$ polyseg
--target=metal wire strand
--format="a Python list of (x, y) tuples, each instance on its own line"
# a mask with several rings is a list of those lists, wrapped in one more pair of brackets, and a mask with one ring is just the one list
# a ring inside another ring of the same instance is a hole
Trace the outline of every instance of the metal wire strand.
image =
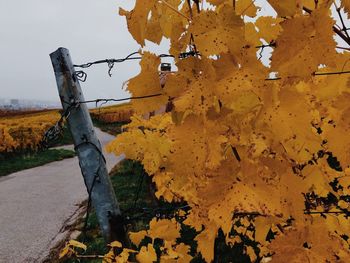
[[(115, 58), (111, 59), (98, 60), (93, 62), (89, 62), (84, 64), (77, 65), (73, 65), (74, 67), (79, 68), (88, 68), (92, 66), (93, 65), (107, 63), (105, 64), (111, 65), (115, 63), (121, 63), (130, 60), (140, 60), (142, 59), (142, 55), (135, 57), (133, 56), (141, 53), (137, 52), (133, 52), (124, 58), (114, 59)], [(161, 58), (165, 58), (168, 57), (174, 58), (174, 56), (169, 54), (161, 54), (157, 57)], [(187, 52), (179, 54), (184, 54)]]
[[(92, 66), (92, 65), (103, 64), (107, 64), (108, 68), (108, 74), (110, 78), (112, 75), (112, 70), (114, 67), (115, 63), (121, 63), (130, 60), (141, 60), (143, 55), (138, 52), (133, 52), (124, 58), (114, 59), (110, 59), (98, 60), (93, 62), (89, 62), (84, 64), (76, 65), (72, 65), (76, 68), (88, 68)], [(199, 51), (198, 53), (196, 49), (193, 50), (191, 47), (190, 51), (181, 53), (178, 56), (179, 59), (183, 59), (187, 58), (191, 56), (200, 56)], [(81, 70), (80, 71), (76, 71), (75, 75), (80, 81), (85, 82), (87, 78), (87, 73)], [(162, 58), (174, 58), (176, 57), (170, 54), (161, 54), (157, 57)], [(140, 56), (135, 56), (136, 54), (140, 54)]]
[(68, 119), (71, 113), (71, 111), (75, 106), (70, 105), (61, 115), (60, 119), (52, 126), (46, 130), (41, 140), (40, 145), (42, 149), (47, 149), (50, 145), (50, 144), (58, 139), (63, 133), (63, 127), (64, 121)]

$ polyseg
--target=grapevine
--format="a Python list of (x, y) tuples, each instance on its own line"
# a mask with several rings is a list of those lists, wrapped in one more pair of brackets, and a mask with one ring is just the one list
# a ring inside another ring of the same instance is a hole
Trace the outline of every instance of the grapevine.
[(90, 111), (92, 118), (102, 121), (106, 123), (123, 122), (128, 122), (133, 113), (133, 109), (131, 104), (122, 104), (113, 106), (105, 107), (100, 107), (96, 109)]
[(44, 134), (47, 129), (55, 123), (56, 123), (60, 116), (59, 111), (47, 111), (49, 112), (32, 113), (26, 114), (22, 114), (11, 116), (6, 116), (0, 117), (0, 153), (18, 152), (35, 151), (39, 148)]
[[(128, 82), (127, 89), (134, 97), (152, 93), (163, 95), (141, 101), (132, 101), (135, 113), (130, 124), (126, 125), (126, 132), (118, 136), (109, 146), (109, 150), (118, 154), (125, 153), (128, 158), (141, 161), (157, 188), (156, 196), (170, 202), (186, 202), (191, 208), (182, 223), (194, 228), (198, 233), (195, 239), (198, 251), (207, 263), (221, 255), (215, 254), (215, 241), (221, 232), (227, 245), (243, 244), (245, 254), (254, 262), (347, 262), (350, 257), (349, 242), (350, 136), (349, 75), (350, 57), (346, 47), (340, 49), (335, 39), (337, 34), (347, 45), (350, 41), (346, 29), (339, 27), (331, 11), (336, 3), (332, 1), (290, 0), (284, 1), (270, 0), (262, 2), (275, 10), (277, 17), (257, 15), (258, 7), (255, 1), (247, 0), (230, 1), (226, 0), (190, 1), (171, 0), (163, 1), (137, 1), (132, 11), (120, 10), (120, 14), (126, 17), (129, 31), (142, 48), (150, 41), (159, 44), (163, 37), (171, 40), (170, 52), (174, 57), (178, 71), (168, 76), (164, 87), (160, 86), (158, 70), (161, 60), (154, 54), (142, 50), (141, 73)], [(131, 234), (130, 238), (140, 251), (136, 258), (141, 262), (151, 262), (158, 259), (162, 262), (189, 262), (192, 257), (186, 244), (177, 242), (181, 230), (176, 220), (153, 220), (149, 230)], [(171, 111), (146, 119), (141, 115), (158, 109), (168, 103), (173, 106)], [(265, 46), (273, 49), (268, 63), (263, 63), (262, 53)], [(180, 59), (177, 54), (196, 48), (196, 56)], [(160, 253), (156, 254), (153, 245), (156, 238), (164, 240)], [(337, 10), (350, 12), (350, 1), (343, 0)], [(147, 245), (140, 243), (147, 236), (153, 241)]]

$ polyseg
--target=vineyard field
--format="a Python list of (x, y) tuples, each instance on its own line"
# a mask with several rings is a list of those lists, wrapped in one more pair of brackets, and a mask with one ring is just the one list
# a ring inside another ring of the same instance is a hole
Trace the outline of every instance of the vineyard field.
[[(0, 154), (18, 152), (35, 151), (39, 148), (42, 137), (47, 129), (53, 125), (59, 120), (60, 116), (59, 110), (21, 111), (10, 111), (0, 110)], [(117, 123), (122, 123), (130, 121), (130, 118), (133, 113), (131, 104), (125, 103), (126, 104), (114, 105), (90, 110), (93, 120), (108, 124)]]
[(45, 113), (49, 111), (51, 111), (49, 110), (46, 109), (42, 110), (34, 110), (36, 109), (30, 110), (14, 110), (0, 109), (0, 118), (5, 117), (25, 116), (36, 114)]
[(104, 107), (94, 109), (90, 111), (93, 119), (101, 121), (105, 123), (125, 122), (129, 122), (131, 117), (133, 113), (133, 107), (131, 103), (123, 103), (125, 104), (121, 104)]
[(34, 151), (38, 149), (43, 135), (48, 128), (56, 123), (60, 117), (59, 110), (47, 110), (49, 111), (29, 112), (9, 112), (5, 116), (5, 114), (0, 117), (0, 153), (21, 152), (30, 151)]

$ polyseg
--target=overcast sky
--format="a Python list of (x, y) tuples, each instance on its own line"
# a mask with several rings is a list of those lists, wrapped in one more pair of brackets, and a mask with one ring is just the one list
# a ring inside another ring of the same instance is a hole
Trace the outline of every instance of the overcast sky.
[[(122, 7), (129, 10), (134, 6), (134, 0), (15, 0), (0, 0), (0, 98), (13, 98), (58, 101), (58, 93), (49, 55), (59, 47), (65, 47), (69, 49), (74, 63), (79, 64), (100, 59), (123, 57), (139, 49), (139, 45), (135, 42), (127, 30), (125, 18), (118, 15), (118, 8)], [(103, 64), (86, 70), (88, 77), (87, 82), (82, 84), (86, 99), (113, 97), (124, 97), (129, 94), (121, 90), (122, 83), (138, 73), (139, 69), (137, 60), (114, 65), (112, 79), (107, 76), (107, 65)], [(165, 42), (162, 49), (152, 49), (156, 52), (167, 52), (167, 46)]]
[[(113, 58), (121, 58), (139, 49), (138, 45), (133, 39), (127, 30), (125, 18), (118, 15), (119, 6), (129, 10), (134, 6), (135, 0), (5, 0), (0, 0), (0, 98), (36, 99), (58, 101), (57, 89), (49, 55), (59, 47), (65, 47), (69, 49), (74, 63), (79, 64), (100, 59)], [(115, 65), (112, 79), (107, 76), (107, 65), (101, 65), (85, 70), (88, 74), (88, 81), (82, 85), (86, 99), (113, 97), (124, 97), (129, 95), (121, 89), (122, 83), (138, 73), (139, 69), (137, 60)], [(159, 54), (168, 52), (168, 42), (164, 41), (159, 48), (151, 44), (148, 49)]]
[[(125, 18), (118, 15), (119, 6), (129, 10), (134, 6), (134, 0), (6, 0), (0, 0), (0, 98), (36, 99), (41, 100), (59, 101), (56, 84), (49, 55), (59, 47), (65, 47), (69, 49), (74, 63), (79, 64), (96, 60), (110, 58), (121, 58), (139, 49), (139, 45), (135, 42), (127, 30)], [(82, 86), (86, 99), (105, 98), (118, 98), (128, 96), (126, 92), (121, 89), (123, 82), (136, 75), (139, 71), (138, 61), (129, 61), (124, 63), (116, 64), (112, 72), (113, 76), (109, 78), (107, 73), (108, 69), (105, 64), (84, 70), (88, 73), (88, 80)], [(263, 0), (257, 0), (256, 4), (262, 7), (261, 14), (268, 15), (275, 15), (273, 9)], [(168, 52), (168, 42), (164, 40), (160, 47), (148, 44), (150, 50), (158, 54)]]

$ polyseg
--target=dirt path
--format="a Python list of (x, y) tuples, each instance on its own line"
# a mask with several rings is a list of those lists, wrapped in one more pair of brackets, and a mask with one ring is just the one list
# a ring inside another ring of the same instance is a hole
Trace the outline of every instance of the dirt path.
[[(68, 234), (64, 232), (66, 224), (74, 220), (77, 215), (82, 212), (82, 208), (78, 206), (87, 198), (86, 189), (81, 175), (77, 157), (47, 164), (43, 166), (19, 172), (0, 178), (0, 263), (31, 262), (40, 262), (46, 257), (50, 250), (54, 246)], [(114, 155), (106, 154), (107, 165), (110, 170), (117, 162), (123, 159), (123, 155), (117, 159)], [(97, 134), (103, 146), (115, 137), (97, 130)]]

